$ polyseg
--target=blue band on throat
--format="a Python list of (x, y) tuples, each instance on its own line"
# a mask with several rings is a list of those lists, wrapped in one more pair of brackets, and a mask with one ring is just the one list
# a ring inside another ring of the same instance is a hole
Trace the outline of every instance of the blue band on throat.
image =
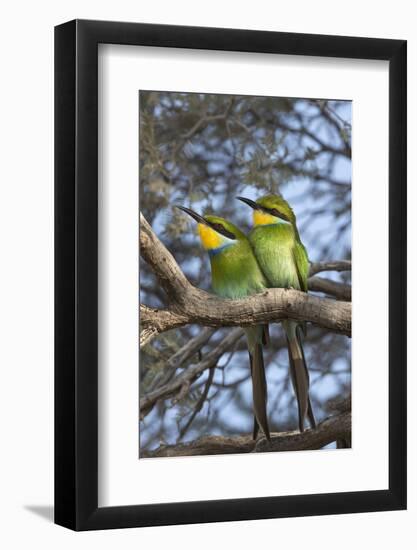
[(207, 250), (210, 257), (216, 256), (218, 254), (231, 246), (232, 246), (236, 243), (230, 242), (232, 243), (226, 243), (216, 248)]

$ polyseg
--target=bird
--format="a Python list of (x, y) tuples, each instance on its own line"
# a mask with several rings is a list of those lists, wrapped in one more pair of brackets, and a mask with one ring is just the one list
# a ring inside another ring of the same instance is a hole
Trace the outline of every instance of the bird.
[[(268, 285), (267, 281), (260, 268), (254, 255), (249, 241), (245, 234), (235, 225), (223, 218), (213, 215), (202, 216), (188, 208), (176, 205), (179, 209), (191, 216), (197, 223), (198, 231), (202, 246), (208, 253), (211, 266), (211, 279), (213, 292), (222, 298), (239, 299), (265, 290)], [(261, 428), (267, 440), (271, 441), (267, 415), (267, 388), (263, 354), (263, 345), (267, 344), (268, 334), (268, 325), (256, 325), (244, 328), (246, 335), (249, 354), (252, 383), (253, 406), (254, 416), (253, 439), (256, 439)]]
[[(268, 287), (279, 288), (291, 288), (304, 292), (308, 292), (308, 281), (309, 261), (307, 251), (300, 238), (293, 209), (285, 199), (275, 194), (268, 194), (254, 201), (244, 197), (236, 198), (253, 208), (253, 227), (248, 236), (258, 263), (268, 282)], [(286, 334), (291, 379), (298, 406), (298, 425), (300, 433), (304, 431), (306, 417), (312, 429), (316, 428), (316, 424), (309, 394), (309, 376), (300, 333), (305, 330), (305, 326), (296, 321), (284, 320), (282, 324)]]

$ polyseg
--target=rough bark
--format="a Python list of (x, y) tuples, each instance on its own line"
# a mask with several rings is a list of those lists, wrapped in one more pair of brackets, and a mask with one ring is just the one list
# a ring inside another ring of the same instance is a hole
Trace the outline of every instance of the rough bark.
[(351, 286), (346, 284), (334, 281), (320, 277), (315, 276), (308, 279), (308, 289), (312, 291), (325, 293), (325, 294), (333, 296), (340, 300), (351, 301)]
[[(140, 305), (140, 320), (143, 333), (140, 339), (142, 346), (159, 333), (191, 323), (214, 327), (229, 326), (248, 326), (254, 324), (292, 319), (300, 321), (310, 321), (328, 330), (351, 336), (351, 303), (317, 297), (291, 289), (268, 289), (263, 292), (244, 299), (234, 300), (221, 299), (195, 287), (188, 281), (173, 257), (153, 232), (149, 224), (141, 213), (140, 218), (140, 250), (142, 256), (152, 268), (167, 295), (169, 303), (168, 309), (162, 310), (152, 309), (144, 305)], [(321, 270), (324, 264), (313, 264), (316, 273)], [(332, 262), (333, 268), (342, 269), (336, 262)]]
[(271, 434), (271, 440), (269, 444), (265, 438), (254, 441), (250, 435), (229, 437), (223, 436), (205, 436), (191, 442), (172, 445), (162, 445), (158, 449), (140, 452), (140, 458), (190, 456), (205, 455), (228, 454), (259, 452), (271, 452), (313, 450), (319, 449), (335, 441), (350, 441), (351, 435), (351, 412), (345, 412), (338, 415), (327, 418), (313, 430), (307, 430), (302, 433), (298, 432), (283, 432)]

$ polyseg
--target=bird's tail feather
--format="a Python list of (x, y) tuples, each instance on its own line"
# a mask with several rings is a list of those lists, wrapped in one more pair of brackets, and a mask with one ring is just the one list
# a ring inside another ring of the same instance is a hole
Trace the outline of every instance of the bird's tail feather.
[(295, 322), (287, 321), (284, 326), (287, 333), (288, 352), (290, 367), (290, 375), (297, 401), (298, 407), (298, 421), (300, 433), (304, 431), (304, 420), (308, 417), (311, 427), (315, 428), (316, 424), (309, 396), (309, 374), (307, 368), (299, 331)]
[(264, 363), (263, 359), (262, 338), (256, 338), (255, 331), (259, 332), (259, 328), (247, 330), (248, 344), (251, 370), (253, 398), (254, 422), (253, 436), (255, 440), (260, 427), (268, 441), (270, 441), (270, 434), (267, 415), (267, 388)]
[(259, 425), (255, 415), (254, 416), (253, 434), (253, 436), (252, 434), (253, 440), (256, 440), (259, 432)]
[(266, 324), (262, 326), (262, 342), (264, 345), (265, 346), (269, 346), (270, 343), (269, 326), (270, 325)]
[[(296, 333), (299, 344), (301, 351), (305, 369), (307, 373), (308, 380), (309, 382), (309, 375), (303, 347), (302, 342), (301, 333), (306, 334), (306, 324), (302, 325), (298, 325), (296, 329)], [(307, 415), (312, 429), (316, 429), (316, 422), (311, 403), (310, 397), (308, 394), (308, 404)]]

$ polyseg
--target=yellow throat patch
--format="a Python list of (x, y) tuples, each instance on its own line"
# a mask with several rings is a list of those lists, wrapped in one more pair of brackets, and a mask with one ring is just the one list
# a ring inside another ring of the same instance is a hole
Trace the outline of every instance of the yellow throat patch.
[(223, 243), (225, 239), (218, 233), (211, 228), (206, 225), (199, 223), (197, 227), (201, 241), (203, 245), (206, 250), (212, 250), (220, 247)]
[(259, 210), (254, 210), (253, 213), (253, 222), (255, 226), (262, 225), (269, 225), (277, 223), (277, 220), (275, 216)]

